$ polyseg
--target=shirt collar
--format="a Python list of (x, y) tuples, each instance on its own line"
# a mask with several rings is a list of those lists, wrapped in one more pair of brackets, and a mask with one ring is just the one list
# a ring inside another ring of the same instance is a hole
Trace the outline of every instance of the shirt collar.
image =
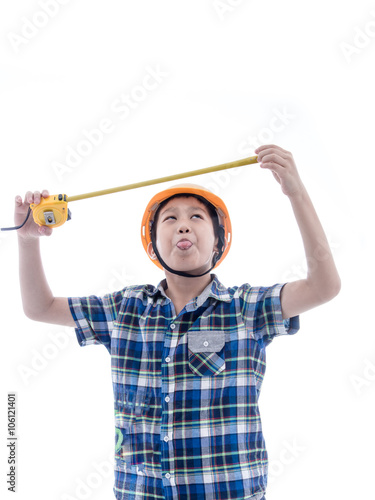
[[(194, 301), (196, 307), (200, 307), (210, 296), (217, 300), (225, 302), (230, 302), (232, 299), (232, 295), (229, 291), (218, 279), (217, 274), (211, 274), (212, 278), (211, 282), (207, 286), (201, 293)], [(150, 297), (154, 297), (156, 298), (158, 294), (169, 300), (170, 300), (165, 293), (166, 279), (161, 280), (157, 287), (150, 285), (146, 285), (144, 289), (146, 294)]]
[[(206, 288), (206, 290), (209, 289), (209, 292), (208, 296), (210, 296), (218, 300), (225, 302), (231, 302), (231, 301), (233, 297), (233, 293), (230, 293), (229, 289), (224, 286), (218, 279), (216, 274), (213, 274), (213, 279), (211, 283), (211, 286)], [(201, 295), (205, 292), (203, 291)]]

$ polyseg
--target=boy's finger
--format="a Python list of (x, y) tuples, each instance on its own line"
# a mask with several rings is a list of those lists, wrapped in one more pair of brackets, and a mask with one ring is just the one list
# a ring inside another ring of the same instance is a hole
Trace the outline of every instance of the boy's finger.
[(270, 162), (276, 164), (277, 164), (283, 167), (287, 167), (288, 165), (288, 161), (281, 156), (274, 153), (269, 153), (271, 154), (266, 154), (261, 158), (261, 162), (264, 163)]
[(22, 204), (22, 197), (18, 195), (15, 198), (15, 202), (16, 206), (21, 206)]
[(262, 145), (258, 147), (255, 151), (257, 153), (258, 151), (262, 151), (262, 150), (271, 148), (278, 149), (280, 151), (285, 152), (283, 153), (287, 153), (289, 152), (279, 146), (274, 144), (268, 144), (266, 145)]
[(29, 204), (34, 202), (33, 195), (34, 194), (30, 191), (28, 191), (25, 196), (25, 203), (29, 203)]
[(40, 203), (41, 199), (41, 193), (39, 191), (35, 191), (34, 194), (34, 202), (37, 206)]
[(43, 198), (47, 198), (49, 195), (49, 191), (47, 190), (43, 190), (41, 194), (42, 194)]
[(288, 155), (281, 150), (281, 148), (271, 146), (261, 150), (258, 148), (259, 151), (258, 156), (258, 162), (260, 162), (264, 160), (264, 158), (270, 155), (274, 155), (280, 158), (282, 158), (286, 160), (288, 159)]
[(263, 151), (267, 149), (274, 148), (279, 148), (278, 146), (271, 144), (267, 144), (269, 145), (262, 145), (258, 147), (255, 151), (255, 153), (257, 153)]

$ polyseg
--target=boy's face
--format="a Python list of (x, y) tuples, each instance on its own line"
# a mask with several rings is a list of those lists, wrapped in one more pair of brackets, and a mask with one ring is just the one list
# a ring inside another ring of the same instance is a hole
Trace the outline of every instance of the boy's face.
[[(163, 260), (173, 269), (194, 274), (201, 274), (212, 266), (212, 260), (217, 250), (218, 237), (215, 237), (212, 219), (205, 205), (193, 197), (171, 199), (161, 210), (158, 219), (156, 229), (156, 242), (157, 248)], [(150, 244), (148, 252), (152, 258), (156, 257)]]

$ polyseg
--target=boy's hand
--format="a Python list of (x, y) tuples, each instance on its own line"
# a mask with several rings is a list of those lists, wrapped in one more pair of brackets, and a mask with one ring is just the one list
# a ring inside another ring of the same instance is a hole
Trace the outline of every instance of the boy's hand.
[(261, 168), (266, 168), (271, 170), (276, 180), (280, 183), (283, 193), (289, 197), (291, 197), (301, 192), (304, 186), (299, 176), (293, 157), (291, 153), (275, 145), (264, 145), (257, 148), (255, 152), (258, 156), (258, 163), (260, 163)]
[[(31, 203), (40, 204), (41, 197), (45, 198), (49, 196), (48, 190), (43, 190), (42, 193), (37, 191), (33, 193), (29, 190), (26, 194), (23, 203), (21, 196), (16, 196), (15, 201), (15, 225), (17, 226), (22, 224), (26, 217), (29, 207)], [(17, 231), (19, 237), (25, 240), (32, 240), (44, 235), (49, 237), (52, 233), (52, 228), (45, 226), (40, 226), (36, 224), (31, 213), (25, 225)]]

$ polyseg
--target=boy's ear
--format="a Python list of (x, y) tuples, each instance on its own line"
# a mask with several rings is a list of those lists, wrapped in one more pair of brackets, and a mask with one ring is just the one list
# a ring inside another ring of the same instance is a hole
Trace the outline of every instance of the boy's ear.
[(157, 257), (153, 249), (152, 242), (148, 243), (147, 252), (149, 256), (152, 260), (157, 260)]
[(218, 247), (218, 240), (219, 240), (217, 236), (215, 239), (213, 250), (214, 256), (213, 258), (215, 258), (216, 255), (219, 254)]
[(215, 253), (219, 253), (218, 245), (219, 241), (219, 238), (217, 237), (216, 236), (213, 249)]

